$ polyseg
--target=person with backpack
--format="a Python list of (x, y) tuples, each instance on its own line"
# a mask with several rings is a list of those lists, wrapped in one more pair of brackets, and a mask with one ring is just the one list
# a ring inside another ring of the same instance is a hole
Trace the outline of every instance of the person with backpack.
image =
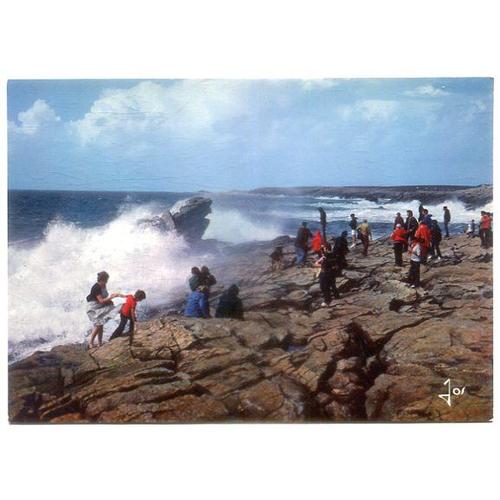
[(319, 281), (320, 287), (323, 297), (323, 302), (321, 303), (321, 307), (325, 307), (329, 306), (332, 299), (332, 293), (335, 298), (340, 298), (336, 285), (336, 274), (338, 271), (338, 265), (334, 255), (329, 244), (322, 246), (320, 258), (315, 262), (315, 266), (320, 268)]
[(434, 220), (431, 227), (431, 256), (436, 257), (437, 255), (437, 260), (440, 261), (442, 257), (440, 250), (440, 244), (442, 240), (442, 234), (438, 222)]

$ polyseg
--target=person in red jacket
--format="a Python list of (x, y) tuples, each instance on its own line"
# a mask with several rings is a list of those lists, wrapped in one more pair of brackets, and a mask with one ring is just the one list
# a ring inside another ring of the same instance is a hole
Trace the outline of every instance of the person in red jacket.
[(394, 241), (393, 245), (395, 260), (395, 265), (401, 267), (403, 266), (403, 259), (402, 257), (404, 248), (407, 244), (407, 231), (398, 223), (395, 228), (390, 238)]
[(133, 339), (134, 327), (137, 320), (136, 313), (136, 307), (137, 303), (145, 299), (147, 294), (142, 290), (137, 290), (134, 295), (126, 295), (126, 301), (122, 306), (120, 312), (120, 323), (109, 339), (111, 340), (122, 335), (128, 321), (130, 321), (129, 332), (129, 344), (131, 344)]
[(479, 234), (481, 241), (481, 246), (486, 248), (490, 246), (490, 242), (492, 238), (490, 237), (491, 227), (491, 219), (489, 213), (485, 211), (481, 211), (481, 215), (479, 227)]
[(422, 247), (421, 258), (420, 262), (426, 264), (427, 260), (428, 253), (432, 243), (432, 234), (430, 229), (428, 225), (421, 222), (418, 227), (415, 233), (415, 238), (419, 239)]
[(323, 243), (321, 232), (318, 230), (314, 235), (311, 241), (311, 247), (313, 252), (318, 256), (320, 255), (321, 251), (321, 247)]

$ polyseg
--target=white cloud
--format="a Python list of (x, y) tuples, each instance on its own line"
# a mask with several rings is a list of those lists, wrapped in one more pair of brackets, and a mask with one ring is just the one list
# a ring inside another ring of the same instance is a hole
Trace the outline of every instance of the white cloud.
[(328, 79), (306, 79), (301, 81), (301, 85), (302, 89), (307, 91), (329, 89), (338, 86), (339, 84), (338, 80)]
[(397, 101), (387, 100), (360, 100), (362, 101), (357, 101), (352, 105), (339, 107), (338, 110), (344, 119), (359, 118), (369, 121), (382, 120), (384, 121), (390, 119), (395, 116), (398, 110), (399, 104)]
[(443, 90), (444, 86), (441, 88), (437, 88), (430, 84), (426, 85), (420, 86), (412, 90), (408, 90), (403, 93), (408, 96), (417, 97), (441, 97), (449, 95), (449, 93)]
[(251, 84), (247, 81), (201, 80), (184, 80), (165, 85), (148, 80), (128, 89), (111, 89), (104, 92), (82, 119), (71, 123), (71, 129), (84, 144), (99, 140), (104, 142), (113, 141), (118, 135), (129, 133), (135, 134), (168, 131), (172, 137), (193, 138), (211, 133), (216, 125), (221, 121), (245, 115), (249, 111), (246, 96)]
[(13, 122), (9, 122), (9, 129), (14, 132), (29, 135), (33, 135), (39, 131), (41, 127), (48, 124), (60, 121), (60, 117), (56, 115), (55, 111), (43, 100), (39, 99), (33, 103), (31, 108), (18, 114), (18, 119), (19, 125)]

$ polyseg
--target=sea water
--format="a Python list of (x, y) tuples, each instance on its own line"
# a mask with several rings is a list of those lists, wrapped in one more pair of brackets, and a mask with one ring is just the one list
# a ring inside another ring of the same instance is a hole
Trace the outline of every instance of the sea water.
[[(9, 247), (8, 251), (9, 321), (9, 360), (13, 361), (40, 349), (46, 349), (61, 343), (82, 342), (90, 327), (85, 311), (85, 299), (99, 271), (106, 270), (110, 275), (109, 292), (133, 293), (138, 287), (147, 291), (147, 300), (138, 308), (139, 314), (185, 295), (191, 266), (209, 264), (213, 256), (194, 256), (182, 237), (138, 225), (137, 220), (160, 214), (176, 202), (196, 193), (150, 193), (9, 191)], [(209, 194), (213, 201), (210, 223), (204, 237), (232, 243), (269, 240), (284, 234), (294, 235), (300, 222), (307, 221), (313, 231), (319, 228), (319, 206), (327, 212), (329, 234), (336, 235), (348, 229), (349, 213), (355, 213), (361, 222), (365, 217), (371, 224), (374, 238), (390, 234), (395, 213), (399, 210), (404, 215), (408, 207), (417, 212), (418, 202), (390, 202), (376, 203), (361, 199), (341, 199), (333, 197), (272, 196), (235, 193), (229, 194)], [(428, 207), (438, 220), (442, 220), (442, 205), (448, 205), (452, 215), (452, 232), (463, 232), (464, 225), (472, 219), (479, 220), (479, 210), (469, 211), (459, 202), (450, 200), (442, 204)], [(111, 322), (105, 325), (105, 337), (113, 330), (115, 324)]]

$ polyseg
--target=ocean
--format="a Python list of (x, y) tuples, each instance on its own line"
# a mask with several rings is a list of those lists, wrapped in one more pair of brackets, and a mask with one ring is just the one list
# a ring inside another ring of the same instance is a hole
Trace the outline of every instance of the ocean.
[[(319, 228), (319, 207), (325, 208), (328, 220), (327, 233), (337, 235), (348, 228), (349, 213), (355, 213), (359, 220), (368, 219), (375, 239), (390, 234), (395, 213), (399, 211), (404, 215), (407, 208), (417, 211), (418, 201), (392, 203), (389, 199), (376, 203), (363, 199), (342, 199), (334, 197), (276, 196), (235, 193), (178, 193), (43, 191), (9, 191), (8, 235), (9, 327), (9, 362), (15, 361), (39, 349), (48, 349), (56, 344), (82, 342), (90, 327), (85, 311), (85, 299), (98, 271), (105, 270), (110, 274), (109, 291), (133, 292), (137, 288), (147, 289), (148, 297), (139, 313), (145, 315), (151, 309), (186, 294), (186, 280), (193, 265), (200, 265), (200, 259), (209, 264), (215, 256), (194, 254), (181, 237), (138, 226), (138, 219), (160, 214), (180, 199), (199, 194), (211, 197), (213, 202), (210, 224), (204, 237), (231, 243), (270, 240), (283, 234), (294, 235), (301, 221), (307, 221), (313, 231)], [(479, 220), (479, 210), (469, 211), (459, 201), (449, 200), (442, 204), (427, 207), (437, 220), (442, 221), (442, 205), (448, 205), (452, 215), (451, 233), (463, 232), (466, 223), (473, 219)], [(110, 323), (105, 326), (105, 335), (115, 327)]]

